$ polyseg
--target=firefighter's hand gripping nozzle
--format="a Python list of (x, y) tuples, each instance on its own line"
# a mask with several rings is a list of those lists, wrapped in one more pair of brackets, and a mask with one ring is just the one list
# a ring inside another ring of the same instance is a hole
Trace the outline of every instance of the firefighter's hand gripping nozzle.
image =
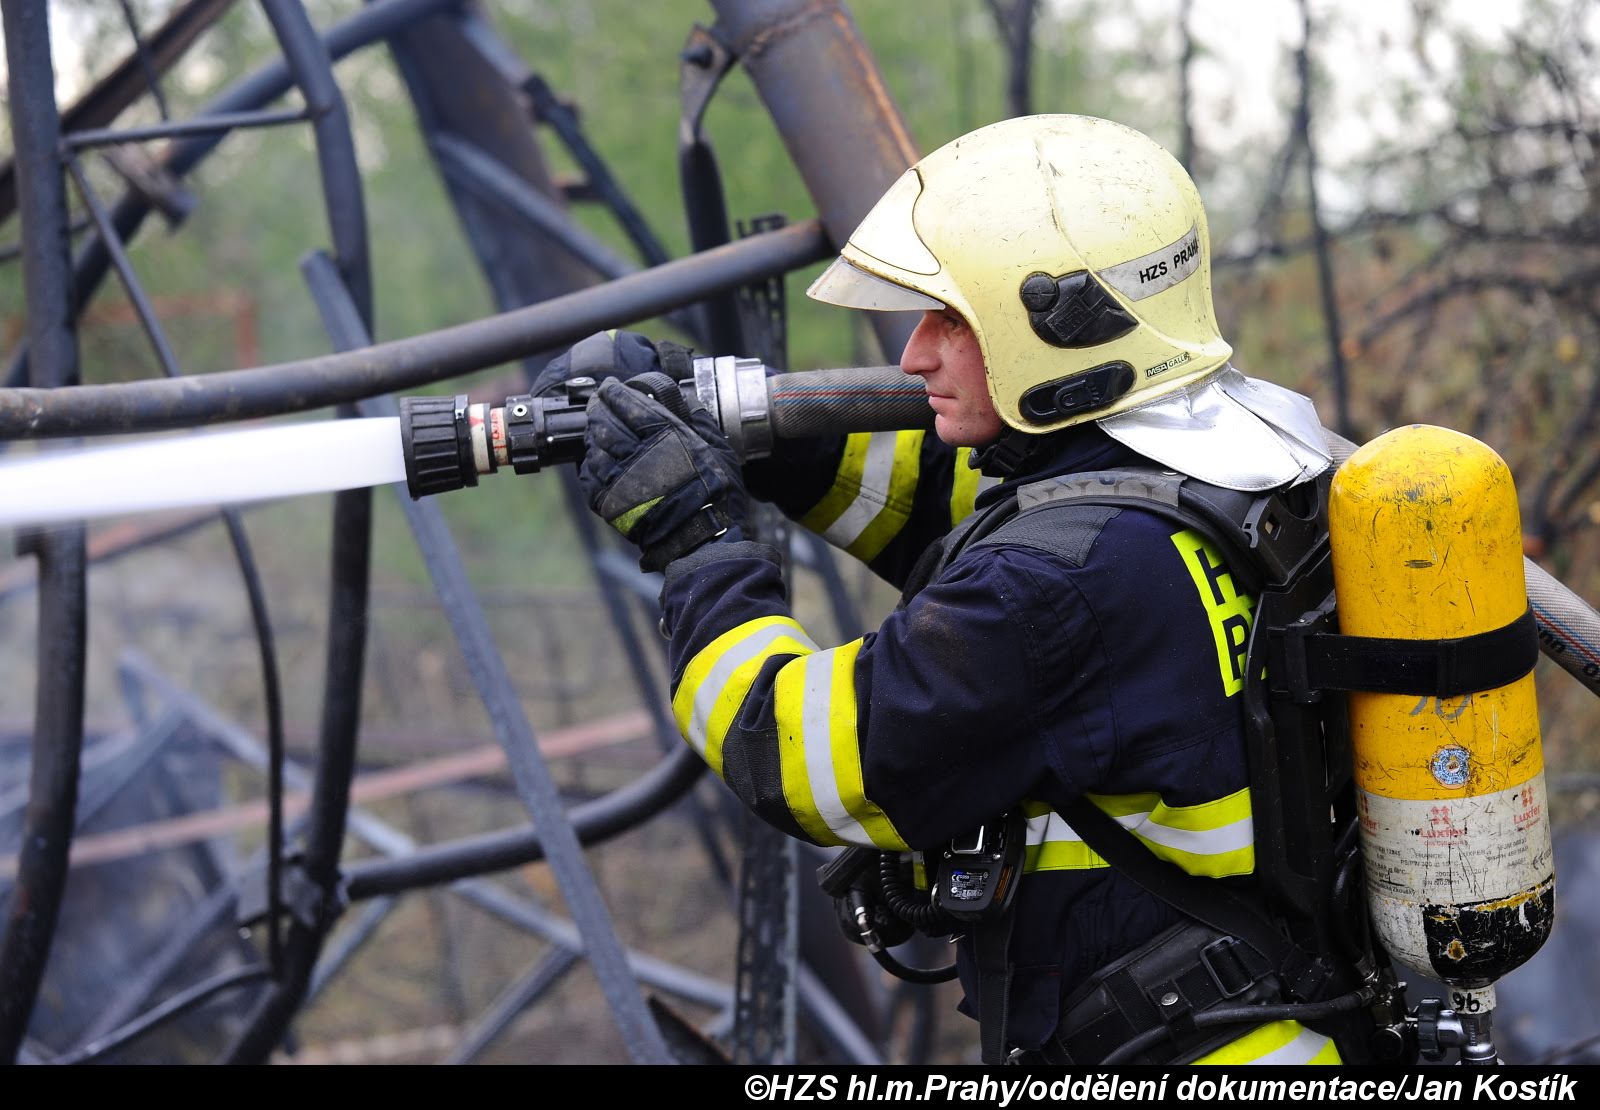
[[(776, 439), (931, 427), (933, 414), (921, 381), (889, 366), (772, 375), (760, 360), (726, 357), (694, 359), (692, 379), (675, 382), (663, 373), (645, 373), (629, 381), (682, 416), (693, 401), (705, 407), (728, 438), (741, 462), (768, 456)], [(400, 426), (408, 489), (413, 499), (476, 485), (478, 476), (507, 468), (524, 475), (555, 465), (580, 462), (585, 454), (586, 408), (597, 382), (578, 376), (542, 396), (516, 395), (498, 406), (470, 402), (466, 396), (409, 396), (400, 400)]]

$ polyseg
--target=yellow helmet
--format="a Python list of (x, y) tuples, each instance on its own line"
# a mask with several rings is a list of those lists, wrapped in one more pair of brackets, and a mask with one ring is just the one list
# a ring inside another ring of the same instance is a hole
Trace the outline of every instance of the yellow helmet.
[(1040, 433), (1119, 413), (1194, 383), (1225, 364), (1232, 350), (1218, 333), (1212, 301), (1207, 220), (1197, 190), (1181, 164), (1147, 135), (1107, 120), (1076, 115), (1037, 115), (998, 122), (957, 138), (912, 166), (883, 196), (846, 242), (840, 256), (807, 290), (814, 300), (877, 311), (950, 307), (962, 315), (978, 337), (992, 400), (1004, 423), (1022, 432)]

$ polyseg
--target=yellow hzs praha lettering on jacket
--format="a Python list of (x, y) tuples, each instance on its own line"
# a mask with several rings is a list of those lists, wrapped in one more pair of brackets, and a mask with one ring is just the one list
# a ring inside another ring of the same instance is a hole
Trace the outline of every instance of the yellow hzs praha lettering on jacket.
[(1245, 660), (1254, 605), (1252, 597), (1237, 590), (1232, 576), (1215, 546), (1193, 530), (1182, 530), (1170, 537), (1189, 573), (1210, 622), (1215, 643), (1219, 670), (1225, 692), (1230, 697), (1239, 693), (1243, 687)]

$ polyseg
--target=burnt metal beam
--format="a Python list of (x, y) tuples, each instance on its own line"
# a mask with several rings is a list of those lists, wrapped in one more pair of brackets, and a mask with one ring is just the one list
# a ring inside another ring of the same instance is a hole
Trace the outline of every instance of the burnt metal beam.
[[(440, 168), (449, 183), (486, 201), (498, 204), (531, 226), (546, 239), (606, 279), (611, 280), (640, 271), (638, 266), (620, 256), (599, 238), (572, 219), (564, 206), (512, 171), (498, 159), (469, 142), (449, 133), (434, 134), (431, 142)], [(700, 323), (691, 313), (679, 311), (668, 314), (668, 319), (682, 331), (700, 340)], [(503, 237), (508, 229), (502, 223), (497, 231)]]
[[(546, 858), (540, 830), (531, 825), (430, 845), (393, 858), (358, 860), (345, 869), (346, 896), (356, 901), (510, 869)], [(705, 775), (705, 763), (692, 749), (683, 744), (646, 773), (605, 796), (573, 807), (569, 817), (580, 844), (588, 845), (608, 840), (659, 814)]]
[(166, 122), (141, 127), (94, 129), (68, 133), (63, 137), (63, 147), (73, 150), (126, 143), (175, 138), (302, 123), (311, 118), (311, 113), (303, 109), (282, 110), (205, 115), (192, 119)]
[[(679, 176), (692, 249), (698, 252), (726, 244), (731, 238), (721, 175), (712, 146), (702, 132), (703, 116), (719, 84), (736, 60), (711, 31), (696, 24), (680, 56), (680, 117), (678, 131)], [(746, 349), (736, 290), (730, 290), (703, 303), (712, 352), (754, 357), (757, 352)]]
[(604, 329), (658, 316), (724, 289), (807, 265), (827, 257), (831, 250), (818, 222), (807, 221), (569, 294), (473, 322), (367, 348), (257, 368), (219, 372), (194, 378), (78, 386), (62, 390), (0, 389), (0, 440), (161, 430), (299, 412), (434, 383), (540, 351), (556, 349)]
[[(121, 674), (157, 695), (184, 708), (194, 726), (239, 760), (258, 770), (264, 770), (268, 756), (256, 737), (179, 686), (135, 652), (125, 652), (120, 663)], [(574, 924), (549, 914), (498, 885), (484, 880), (468, 879), (453, 884), (451, 889), (470, 903), (507, 922), (575, 952), (584, 949), (584, 940)], [(705, 1006), (722, 1007), (731, 1004), (732, 989), (705, 976), (631, 950), (626, 953), (630, 969), (642, 981)], [(349, 826), (352, 834), (379, 852), (390, 857), (407, 856), (419, 850), (413, 838), (358, 807), (351, 810)], [(310, 784), (310, 774), (291, 761), (285, 765), (285, 781), (292, 789), (303, 790)]]
[[(49, 955), (65, 887), (74, 822), (82, 744), (87, 620), (85, 533), (82, 524), (19, 536), (19, 549), (39, 559), (39, 595), (35, 719), (28, 805), (20, 842), (18, 870), (0, 945), (0, 1062), (14, 1062), (25, 1037)], [(16, 184), (22, 227), (22, 261), (29, 341), (36, 354), (30, 365), (31, 380), (41, 394), (75, 382), (79, 374), (64, 172), (56, 156), (60, 137), (46, 0), (4, 0), (1, 4), (9, 76), (11, 121), (17, 161), (25, 169)]]
[[(331, 28), (320, 38), (330, 58), (337, 60), (419, 20), (461, 4), (464, 0), (379, 0)], [(288, 61), (282, 57), (228, 87), (200, 111), (200, 117), (252, 111), (283, 96), (295, 83), (295, 74)], [(195, 135), (172, 142), (158, 164), (176, 179), (185, 176), (226, 138), (226, 131)], [(92, 237), (81, 249), (73, 266), (77, 304), (87, 304), (111, 265), (110, 257), (98, 237)], [(113, 210), (112, 219), (122, 240), (129, 243), (153, 207), (153, 201), (135, 189), (122, 197)], [(17, 385), (25, 379), (26, 347), (17, 354), (6, 376), (7, 385)]]
[[(191, 0), (170, 16), (162, 26), (144, 39), (143, 61), (139, 51), (132, 52), (76, 103), (62, 114), (61, 129), (67, 134), (89, 129), (106, 127), (129, 105), (149, 88), (148, 74), (160, 75), (179, 59), (196, 38), (228, 9), (233, 0)], [(16, 162), (8, 158), (0, 166), (0, 224), (8, 218), (16, 207)]]
[(372, 319), (372, 295), (367, 225), (362, 181), (347, 107), (333, 74), (331, 54), (309, 19), (300, 0), (260, 0), (282, 48), (284, 59), (302, 96), (314, 131), (320, 182), (335, 261), (363, 322), (370, 330)]
[[(528, 76), (527, 69), (471, 4), (458, 11), (423, 20), (388, 37), (388, 45), (415, 108), (420, 132), (436, 154), (438, 138), (453, 136), (489, 156), (510, 175), (555, 204), (555, 189), (530, 115), (528, 99), (518, 86)], [(550, 233), (517, 219), (518, 211), (497, 200), (486, 200), (446, 173), (444, 187), (500, 308), (511, 308), (545, 300), (595, 283), (597, 271), (570, 255)]]
[(217, 994), (263, 981), (270, 977), (270, 969), (263, 965), (231, 969), (217, 974), (180, 992), (126, 1025), (76, 1050), (53, 1059), (50, 1063), (63, 1065), (88, 1063), (122, 1047), (151, 1030), (207, 1003)]
[(670, 256), (639, 211), (584, 136), (575, 111), (557, 96), (540, 75), (530, 74), (520, 85), (529, 96), (536, 119), (552, 128), (585, 175), (584, 186), (586, 198), (602, 201), (612, 213), (646, 265), (657, 265), (667, 261)]
[[(588, 957), (631, 1056), (639, 1063), (667, 1063), (672, 1060), (629, 972), (624, 953), (596, 881), (587, 864), (527, 718), (459, 554), (436, 502), (405, 499), (401, 502), (453, 631), (492, 721), (520, 800), (540, 829), (550, 865), (570, 912), (584, 934)], [(315, 255), (306, 261), (306, 275), (335, 345), (353, 350), (369, 339), (346, 289), (323, 256)], [(363, 411), (394, 413), (395, 407), (391, 398), (374, 399)], [(338, 875), (328, 875), (330, 888)]]
[(468, 1030), (445, 1062), (456, 1065), (469, 1064), (479, 1057), (523, 1011), (560, 980), (576, 964), (576, 954), (569, 950), (557, 947), (549, 951), (525, 974), (502, 991), (489, 1008)]
[[(303, 1002), (326, 934), (338, 912), (339, 871), (356, 761), (365, 657), (372, 532), (372, 490), (363, 488), (338, 492), (334, 500), (328, 633), (317, 774), (310, 805), (308, 829), (299, 867), (319, 894), (312, 912), (295, 915), (275, 967), (273, 988), (253, 1006), (245, 1028), (228, 1049), (227, 1059), (241, 1063), (265, 1063)], [(365, 205), (348, 113), (332, 71), (332, 59), (299, 0), (261, 0), (312, 123), (325, 211), (336, 256), (337, 280), (360, 327), (371, 329), (372, 298)], [(278, 954), (276, 852), (272, 853), (269, 895), (274, 916), (268, 927), (275, 958)], [(281, 791), (282, 742), (274, 747), (270, 786), (276, 798)]]
[[(842, 244), (888, 188), (918, 158), (916, 147), (876, 64), (847, 10), (836, 0), (710, 0), (717, 15), (716, 35), (737, 55), (753, 81), (835, 244)], [(867, 314), (888, 360), (897, 360), (916, 322), (917, 314), (874, 312)]]

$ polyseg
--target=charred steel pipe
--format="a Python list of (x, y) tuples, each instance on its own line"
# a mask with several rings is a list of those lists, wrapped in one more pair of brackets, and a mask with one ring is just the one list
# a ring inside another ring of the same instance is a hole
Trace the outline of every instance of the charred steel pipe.
[[(832, 242), (842, 244), (888, 188), (918, 157), (915, 145), (874, 60), (847, 11), (837, 0), (710, 0), (717, 15), (717, 31), (746, 67), (815, 203)], [(875, 312), (868, 314), (887, 358), (897, 359), (916, 322), (915, 314)]]
[(34, 533), (18, 547), (39, 559), (38, 673), (29, 798), (20, 841), (17, 875), (12, 890), (0, 954), (0, 1061), (13, 1062), (24, 1038), (49, 955), (68, 872), (68, 860), (74, 825), (83, 731), (84, 649), (87, 604), (85, 587), (84, 536), (81, 525)]
[[(329, 860), (326, 845), (345, 824), (359, 719), (369, 585), (360, 546), (370, 547), (370, 491), (346, 491), (335, 498), (332, 606), (320, 735), (321, 750), (315, 780), (310, 839), (319, 846), (306, 854), (307, 868), (326, 906), (338, 909), (338, 848)], [(331, 921), (332, 913), (297, 923), (291, 930), (283, 959), (272, 960), (279, 973), (271, 991), (253, 1007), (250, 1027), (234, 1047), (233, 1058), (248, 1062), (271, 1050), (294, 1014), (315, 991), (314, 976)], [(367, 328), (335, 262), (323, 252), (312, 252), (302, 266), (336, 349), (347, 350), (365, 344)], [(277, 850), (266, 853), (268, 936), (275, 938), (283, 878)], [(285, 761), (281, 743), (268, 747), (267, 772), (274, 799), (278, 798), (284, 776)], [(280, 842), (276, 804), (269, 813), (269, 848)], [(367, 498), (354, 498), (350, 493), (368, 493)]]
[[(334, 505), (331, 597), (317, 773), (302, 868), (321, 896), (319, 911), (292, 924), (271, 991), (257, 1003), (228, 1055), (233, 1062), (263, 1063), (282, 1038), (292, 1016), (301, 1005), (327, 931), (338, 909), (335, 900), (356, 749), (364, 668), (372, 523), (371, 489), (338, 492)], [(312, 122), (325, 209), (341, 284), (364, 329), (371, 329), (372, 299), (365, 206), (348, 113), (332, 72), (332, 60), (299, 0), (261, 0)], [(281, 751), (275, 761), (273, 790), (280, 787)], [(340, 337), (342, 347), (356, 347), (359, 337)], [(277, 954), (277, 920), (271, 923), (272, 947)], [(271, 910), (278, 908), (279, 890), (270, 890)], [(278, 882), (277, 867), (270, 867), (269, 882)]]
[[(320, 36), (330, 58), (337, 60), (356, 50), (438, 12), (460, 6), (463, 0), (378, 0)], [(200, 111), (202, 116), (252, 111), (280, 97), (294, 85), (294, 74), (286, 61), (281, 58), (230, 86)], [(74, 266), (76, 304), (87, 304), (105, 276), (112, 260), (100, 239), (94, 236), (85, 244)], [(173, 142), (161, 160), (161, 167), (178, 178), (184, 176), (222, 142), (226, 133), (211, 133)], [(123, 242), (130, 242), (153, 206), (147, 196), (131, 190), (114, 207), (112, 219)], [(7, 382), (22, 381), (19, 369), (28, 356), (26, 351), (19, 354), (7, 376)]]
[(345, 836), (351, 785), (355, 774), (361, 683), (364, 668), (371, 537), (371, 489), (342, 491), (335, 497), (328, 639), (318, 761), (307, 824), (306, 845), (300, 861), (303, 871), (320, 894), (308, 917), (293, 920), (283, 949), (283, 961), (273, 988), (255, 1004), (244, 1027), (227, 1054), (228, 1063), (265, 1063), (302, 1003), (325, 938), (338, 912), (339, 861)]
[(167, 429), (304, 411), (440, 381), (539, 351), (556, 349), (603, 329), (657, 316), (721, 290), (792, 270), (827, 257), (832, 252), (818, 222), (808, 221), (624, 277), (612, 282), (469, 323), (352, 352), (327, 355), (264, 367), (215, 373), (196, 378), (82, 386), (59, 390), (21, 389), (0, 390), (0, 439), (104, 434)]
[[(127, 107), (151, 88), (150, 79), (161, 75), (182, 56), (194, 39), (226, 11), (233, 0), (189, 0), (155, 31), (144, 38), (144, 51), (132, 51), (113, 70), (61, 116), (61, 129), (69, 139), (74, 132), (106, 127)], [(15, 206), (16, 163), (9, 159), (0, 163), (0, 224), (9, 217)]]
[[(514, 172), (498, 158), (469, 141), (444, 133), (433, 134), (431, 142), (439, 165), (447, 180), (480, 197), (505, 207), (570, 256), (609, 281), (639, 271), (640, 267), (625, 259), (575, 221), (563, 205), (539, 190), (534, 184)], [(701, 327), (693, 313), (680, 310), (667, 316), (672, 323), (701, 342)], [(504, 236), (504, 225), (495, 227), (495, 234)]]
[(286, 63), (302, 95), (314, 132), (320, 179), (336, 263), (364, 322), (371, 327), (372, 301), (367, 228), (361, 174), (357, 161), (347, 108), (332, 71), (332, 59), (324, 43), (312, 25), (300, 0), (261, 0), (276, 35)]
[[(17, 877), (0, 946), (0, 1061), (13, 1062), (24, 1039), (48, 958), (66, 881), (82, 747), (86, 610), (84, 529), (75, 526), (24, 537), (24, 545), (39, 559), (39, 605), (35, 716), (29, 801), (23, 825)], [(5, 0), (0, 4), (9, 70), (11, 123), (18, 169), (18, 206), (22, 229), (22, 263), (30, 342), (36, 354), (29, 370), (35, 387), (67, 387), (78, 378), (78, 351), (74, 328), (68, 215), (63, 168), (57, 157), (59, 134), (46, 0)]]
[(501, 311), (521, 307), (594, 284), (593, 271), (563, 250), (550, 250), (551, 238), (531, 222), (506, 218), (529, 214), (460, 185), (434, 140), (451, 135), (485, 153), (528, 189), (554, 201), (557, 195), (527, 101), (518, 86), (527, 76), (526, 66), (501, 40), (472, 4), (421, 21), (388, 38), (388, 46), (415, 108), (420, 131), (444, 177), (445, 191)]
[(226, 1055), (229, 1063), (265, 1063), (302, 1002), (325, 937), (340, 908), (335, 900), (352, 782), (354, 778), (366, 636), (371, 536), (371, 488), (341, 492), (335, 497), (329, 627), (317, 771), (311, 799), (302, 869), (321, 894), (308, 919), (295, 918), (285, 942), (283, 964), (273, 988), (256, 1004), (244, 1028)]
[[(355, 901), (495, 872), (542, 860), (546, 855), (539, 831), (531, 825), (424, 847), (407, 856), (353, 862), (345, 868), (345, 893)], [(637, 779), (603, 797), (574, 807), (568, 815), (580, 845), (598, 844), (642, 824), (682, 797), (707, 769), (703, 759), (685, 744)]]

